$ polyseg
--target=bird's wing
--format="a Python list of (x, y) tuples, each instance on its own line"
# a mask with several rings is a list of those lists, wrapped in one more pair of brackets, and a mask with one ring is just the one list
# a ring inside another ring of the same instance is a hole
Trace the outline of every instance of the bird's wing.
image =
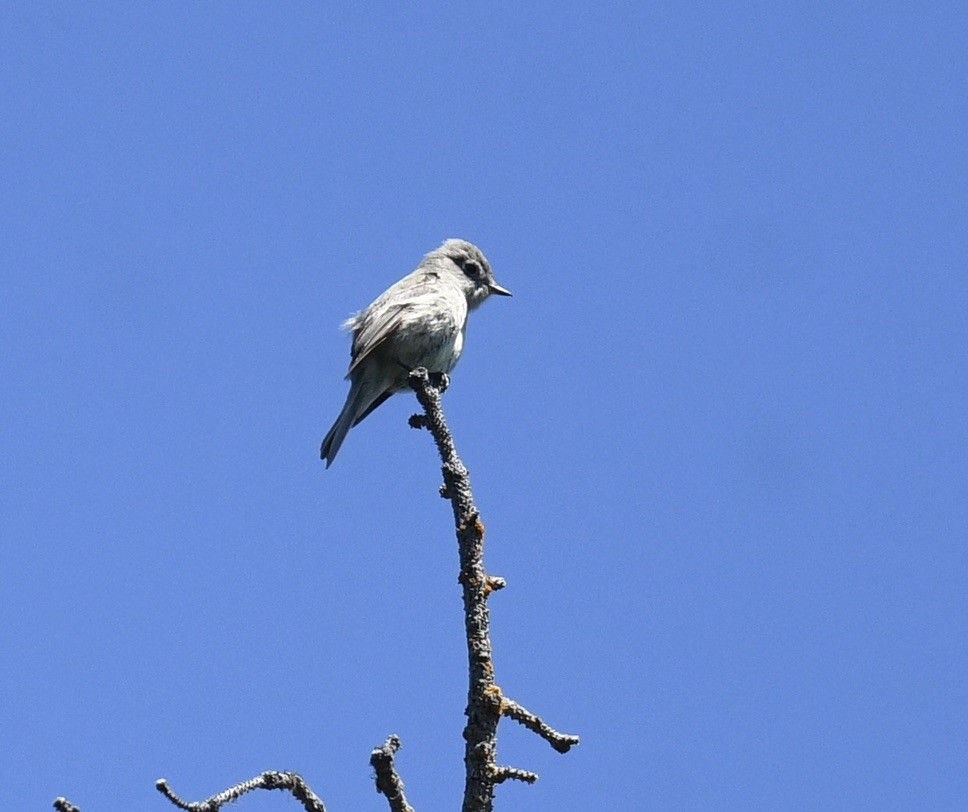
[(349, 320), (346, 325), (353, 330), (353, 340), (351, 353), (351, 364), (347, 373), (347, 377), (379, 346), (400, 326), (407, 316), (407, 311), (418, 304), (427, 303), (437, 295), (437, 274), (425, 274), (418, 278), (407, 277), (394, 285), (366, 310)]

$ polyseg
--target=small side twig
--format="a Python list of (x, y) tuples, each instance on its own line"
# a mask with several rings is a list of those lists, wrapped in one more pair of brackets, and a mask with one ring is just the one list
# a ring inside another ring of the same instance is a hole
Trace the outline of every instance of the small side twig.
[(567, 753), (571, 748), (579, 743), (579, 737), (573, 735), (560, 733), (549, 726), (540, 718), (516, 702), (505, 697), (502, 703), (502, 715), (509, 717), (543, 738), (558, 752)]
[(373, 750), (371, 754), (370, 762), (376, 773), (376, 790), (387, 798), (391, 812), (415, 812), (408, 803), (405, 796), (403, 783), (395, 769), (394, 762), (394, 756), (403, 744), (397, 735), (391, 735), (382, 746)]
[(494, 779), (495, 784), (500, 784), (507, 780), (517, 780), (525, 783), (532, 784), (536, 782), (539, 777), (536, 773), (507, 766), (495, 768)]
[(176, 806), (188, 812), (217, 812), (223, 805), (236, 800), (245, 794), (256, 789), (279, 790), (289, 791), (303, 806), (306, 812), (326, 812), (325, 805), (312, 791), (301, 776), (293, 772), (267, 771), (251, 779), (229, 788), (203, 801), (197, 802), (187, 802), (178, 797), (171, 789), (165, 779), (159, 779), (156, 783), (156, 788)]
[(59, 812), (80, 812), (80, 809), (74, 805), (66, 798), (61, 796), (55, 799), (52, 806)]

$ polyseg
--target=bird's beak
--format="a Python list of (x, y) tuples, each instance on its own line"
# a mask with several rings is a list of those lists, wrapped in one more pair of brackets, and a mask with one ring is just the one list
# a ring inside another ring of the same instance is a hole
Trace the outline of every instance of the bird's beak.
[(494, 282), (490, 282), (488, 285), (490, 292), (496, 294), (504, 296), (512, 296), (511, 292)]

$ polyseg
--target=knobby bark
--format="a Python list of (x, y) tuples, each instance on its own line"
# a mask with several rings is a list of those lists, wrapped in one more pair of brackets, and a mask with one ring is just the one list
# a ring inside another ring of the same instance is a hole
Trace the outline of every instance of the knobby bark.
[(372, 750), (370, 764), (374, 768), (377, 793), (383, 794), (387, 799), (391, 812), (414, 812), (413, 808), (409, 805), (405, 796), (403, 783), (395, 769), (394, 762), (394, 756), (401, 746), (401, 740), (395, 735), (390, 735), (382, 747)]

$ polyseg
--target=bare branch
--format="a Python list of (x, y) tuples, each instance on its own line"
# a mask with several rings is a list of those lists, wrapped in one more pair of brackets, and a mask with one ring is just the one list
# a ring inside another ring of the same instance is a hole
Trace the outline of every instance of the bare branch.
[[(431, 432), (442, 462), (443, 483), (439, 493), (451, 502), (456, 526), (460, 564), (459, 582), (462, 586), (469, 665), (468, 705), (465, 712), (468, 720), (464, 730), (466, 777), (462, 812), (492, 812), (495, 785), (509, 779), (532, 783), (538, 778), (536, 774), (510, 767), (498, 767), (496, 763), (497, 728), (502, 714), (513, 715), (495, 680), (489, 626), (488, 595), (506, 586), (504, 579), (487, 575), (483, 563), (484, 526), (474, 500), (468, 471), (459, 457), (441, 407), (441, 395), (447, 383), (446, 376), (440, 376), (440, 385), (424, 368), (411, 372), (410, 383), (425, 414), (411, 417), (410, 425), (416, 428), (426, 428)], [(512, 716), (544, 737), (560, 752), (565, 752), (578, 741), (577, 737), (559, 734), (515, 703), (510, 703), (519, 715)]]
[(301, 776), (293, 772), (266, 771), (258, 776), (229, 788), (220, 793), (200, 802), (185, 802), (170, 789), (165, 779), (159, 779), (156, 783), (156, 788), (176, 806), (188, 812), (217, 812), (222, 806), (239, 798), (252, 790), (261, 789), (271, 790), (275, 789), (289, 791), (303, 806), (306, 812), (327, 812), (323, 803), (312, 791)]
[(497, 728), (500, 717), (500, 702), (496, 701), (487, 604), (487, 577), (483, 565), (483, 539), (484, 531), (470, 486), (469, 473), (459, 457), (441, 407), (441, 391), (432, 384), (426, 368), (411, 372), (410, 382), (425, 413), (420, 423), (431, 432), (441, 458), (444, 483), (440, 493), (451, 501), (457, 531), (464, 609), (469, 661), (469, 688), (466, 712), (468, 720), (464, 730), (466, 775), (463, 812), (491, 812), (493, 799)]
[(397, 735), (391, 735), (382, 746), (373, 750), (371, 754), (370, 762), (376, 773), (376, 790), (387, 798), (391, 812), (415, 812), (408, 803), (405, 796), (403, 783), (395, 769), (394, 762), (394, 756), (403, 744)]
[(537, 716), (526, 709), (519, 704), (505, 697), (502, 703), (502, 714), (518, 722), (547, 741), (557, 751), (561, 753), (567, 753), (571, 748), (579, 743), (579, 737), (574, 735), (560, 733), (550, 727)]
[(54, 800), (53, 805), (58, 812), (80, 812), (80, 809), (72, 804), (69, 800), (64, 797), (59, 797)]

